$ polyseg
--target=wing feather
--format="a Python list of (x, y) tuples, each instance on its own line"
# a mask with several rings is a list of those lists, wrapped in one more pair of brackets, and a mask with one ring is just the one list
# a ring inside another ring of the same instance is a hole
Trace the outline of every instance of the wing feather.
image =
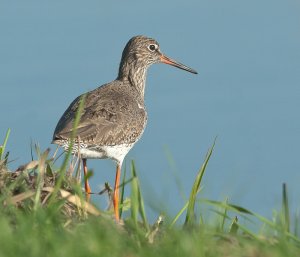
[[(129, 93), (120, 83), (116, 84), (111, 83), (87, 93), (83, 110), (79, 124), (77, 128), (77, 135), (82, 141), (90, 144), (109, 145), (132, 143), (136, 141), (140, 136), (144, 129), (147, 117), (146, 111), (142, 108), (139, 107), (139, 98), (133, 94)], [(74, 100), (60, 119), (54, 132), (53, 141), (70, 139), (73, 131), (73, 125), (82, 95)]]

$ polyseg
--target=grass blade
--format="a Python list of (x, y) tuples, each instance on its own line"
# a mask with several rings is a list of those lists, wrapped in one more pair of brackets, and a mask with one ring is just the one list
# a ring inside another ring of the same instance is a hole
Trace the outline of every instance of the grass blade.
[(9, 128), (6, 133), (6, 135), (3, 143), (1, 147), (0, 145), (0, 160), (2, 160), (5, 150), (6, 146), (11, 130), (10, 128)]
[(206, 156), (205, 160), (200, 169), (197, 175), (192, 188), (189, 199), (188, 204), (186, 217), (185, 221), (185, 225), (190, 225), (194, 224), (195, 218), (195, 205), (196, 199), (200, 186), (201, 182), (209, 160), (213, 151), (215, 145), (216, 139), (215, 139), (213, 144), (211, 148), (209, 150)]
[(139, 210), (138, 203), (138, 185), (137, 178), (135, 172), (135, 168), (133, 160), (132, 163), (131, 168), (132, 178), (133, 176), (131, 183), (131, 218), (136, 226), (137, 226), (138, 220), (138, 208)]
[(60, 175), (57, 181), (50, 199), (49, 201), (49, 205), (53, 202), (56, 196), (56, 195), (61, 187), (62, 184), (66, 173), (68, 163), (72, 153), (72, 151), (74, 144), (74, 139), (76, 138), (77, 130), (78, 125), (80, 121), (82, 111), (83, 111), (85, 99), (86, 95), (84, 93), (81, 98), (77, 113), (76, 114), (73, 126), (73, 128), (71, 136), (69, 148), (67, 153), (65, 157), (62, 165), (59, 171)]
[[(227, 215), (227, 208), (224, 208), (224, 212), (222, 216), (221, 229), (222, 233), (224, 230), (224, 228)], [(228, 204), (228, 198), (226, 198), (225, 203)]]
[(290, 219), (289, 206), (288, 202), (287, 187), (286, 183), (283, 183), (282, 194), (282, 203), (283, 221), (284, 229), (286, 232), (290, 232)]
[(172, 228), (179, 218), (187, 208), (189, 203), (190, 202), (186, 202), (186, 203), (183, 208), (179, 211), (173, 220), (170, 225), (170, 228)]
[(237, 205), (231, 204), (230, 204), (227, 202), (223, 202), (211, 200), (205, 199), (201, 199), (201, 201), (205, 202), (211, 205), (218, 206), (216, 207), (221, 207), (225, 209), (234, 211), (240, 213), (252, 215), (254, 215), (255, 214), (251, 211), (243, 207)]
[(38, 168), (39, 170), (37, 177), (37, 188), (34, 203), (34, 211), (36, 211), (40, 205), (40, 201), (42, 189), (44, 184), (45, 166), (46, 159), (50, 151), (49, 147), (42, 155), (39, 160)]
[(126, 180), (126, 164), (125, 166), (124, 173), (122, 181), (122, 187), (120, 201), (120, 207), (121, 205), (120, 211), (120, 215), (119, 213), (120, 219), (121, 219), (123, 211), (124, 197), (125, 186)]
[(138, 179), (137, 177), (135, 165), (133, 160), (132, 163), (131, 167), (133, 179), (132, 182), (132, 193), (131, 197), (132, 205), (132, 218), (135, 224), (137, 224), (137, 219), (138, 213), (139, 213), (143, 221), (144, 226), (149, 232), (149, 226), (147, 220), (144, 206), (144, 202), (142, 197)]

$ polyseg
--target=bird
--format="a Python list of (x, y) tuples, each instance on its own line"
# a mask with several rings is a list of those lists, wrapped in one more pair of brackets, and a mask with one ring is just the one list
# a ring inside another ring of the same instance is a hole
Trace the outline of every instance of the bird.
[[(80, 155), (82, 161), (85, 180), (85, 190), (87, 197), (91, 194), (91, 189), (87, 177), (88, 172), (87, 163), (87, 159), (103, 159), (107, 158), (116, 161), (116, 171), (113, 195), (114, 216), (116, 221), (120, 221), (119, 212), (119, 192), (120, 178), (123, 160), (129, 151), (141, 137), (147, 124), (147, 114), (144, 99), (147, 69), (153, 64), (158, 63), (168, 64), (191, 73), (198, 74), (195, 70), (170, 58), (161, 52), (159, 44), (155, 39), (140, 35), (131, 38), (128, 42), (123, 50), (117, 78), (113, 81), (77, 97), (69, 106), (60, 118), (54, 131), (52, 143), (60, 146), (67, 152), (72, 142), (73, 144), (72, 153)], [(76, 115), (83, 95), (85, 96), (79, 123), (75, 129), (73, 126)], [(76, 136), (71, 135), (76, 128)]]

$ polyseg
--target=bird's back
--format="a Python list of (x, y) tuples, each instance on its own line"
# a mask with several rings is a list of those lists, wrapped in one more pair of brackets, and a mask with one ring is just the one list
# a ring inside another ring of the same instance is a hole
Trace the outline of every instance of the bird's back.
[[(84, 105), (80, 120), (77, 129), (75, 141), (79, 140), (86, 145), (109, 146), (134, 144), (139, 139), (143, 132), (146, 125), (147, 115), (144, 104), (144, 100), (140, 97), (137, 91), (128, 83), (116, 80), (87, 93), (85, 98)], [(56, 127), (53, 137), (53, 143), (64, 145), (70, 140), (72, 133), (74, 120), (80, 104), (81, 95), (74, 100), (60, 119)]]

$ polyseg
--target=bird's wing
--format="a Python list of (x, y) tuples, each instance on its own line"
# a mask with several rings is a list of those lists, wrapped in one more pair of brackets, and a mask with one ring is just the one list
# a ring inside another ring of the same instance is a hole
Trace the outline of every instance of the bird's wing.
[[(80, 121), (77, 127), (77, 132), (75, 138), (80, 138), (80, 141), (86, 142), (90, 144), (96, 143), (100, 145), (110, 145), (132, 143), (138, 138), (143, 131), (146, 120), (146, 113), (144, 109), (138, 107), (138, 103), (130, 96), (116, 90), (111, 87), (101, 89), (101, 94), (98, 94), (99, 91), (95, 90), (86, 95), (85, 102)], [(74, 120), (79, 107), (80, 100), (82, 96), (78, 96), (71, 104), (65, 112), (58, 123), (54, 133), (53, 141), (60, 140), (70, 139), (74, 128)]]

